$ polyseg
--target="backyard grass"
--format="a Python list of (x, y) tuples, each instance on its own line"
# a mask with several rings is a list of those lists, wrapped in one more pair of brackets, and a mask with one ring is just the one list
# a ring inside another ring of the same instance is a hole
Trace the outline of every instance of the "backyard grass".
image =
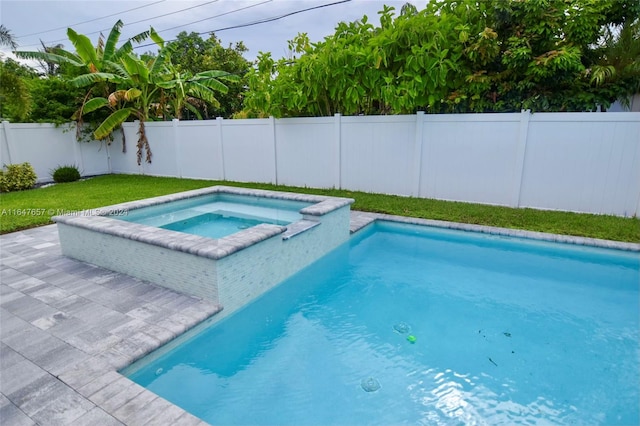
[(640, 219), (611, 216), (512, 208), (377, 194), (343, 190), (304, 188), (258, 183), (244, 183), (128, 175), (106, 175), (71, 183), (67, 183), (24, 191), (0, 194), (0, 233), (7, 233), (48, 224), (52, 215), (94, 208), (220, 184), (226, 185), (354, 198), (356, 202), (351, 206), (354, 210), (485, 225), (638, 243), (640, 239)]

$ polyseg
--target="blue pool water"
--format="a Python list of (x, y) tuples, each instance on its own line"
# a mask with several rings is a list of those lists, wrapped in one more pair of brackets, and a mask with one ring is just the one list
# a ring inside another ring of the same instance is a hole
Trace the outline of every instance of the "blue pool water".
[(249, 219), (226, 214), (214, 213), (206, 213), (169, 223), (159, 227), (166, 229), (193, 234), (216, 239), (224, 237), (245, 229), (264, 223), (268, 223), (286, 226), (289, 222), (270, 219)]
[(639, 307), (640, 258), (637, 254), (506, 238), (396, 224), (378, 224), (299, 273), (238, 312), (146, 358), (124, 371), (131, 379), (212, 424), (350, 425), (403, 424), (634, 424), (640, 423)]
[(226, 194), (213, 194), (186, 199), (133, 210), (124, 216), (114, 216), (114, 218), (131, 222), (212, 238), (221, 238), (262, 223), (272, 224), (285, 226), (303, 218), (299, 211), (311, 203), (288, 200)]

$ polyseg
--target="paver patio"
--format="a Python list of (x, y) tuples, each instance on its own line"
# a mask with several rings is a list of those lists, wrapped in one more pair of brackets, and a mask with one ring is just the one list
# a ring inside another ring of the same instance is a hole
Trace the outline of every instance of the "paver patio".
[(116, 371), (158, 347), (219, 311), (220, 306), (61, 256), (55, 224), (25, 231), (3, 235), (0, 240), (0, 424), (5, 425), (161, 425), (201, 425), (205, 423), (121, 375)]

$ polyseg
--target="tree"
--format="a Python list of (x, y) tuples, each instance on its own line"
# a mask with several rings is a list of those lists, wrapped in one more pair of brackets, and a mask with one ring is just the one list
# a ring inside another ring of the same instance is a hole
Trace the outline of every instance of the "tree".
[[(29, 69), (10, 59), (6, 60), (0, 54), (0, 118), (4, 118), (17, 121), (24, 121), (27, 117), (30, 111), (30, 104), (31, 98), (24, 79), (29, 73)], [(4, 25), (0, 25), (0, 46), (6, 46), (16, 50), (17, 44), (12, 34)]]
[(5, 46), (9, 47), (13, 50), (15, 50), (18, 46), (13, 35), (12, 35), (10, 30), (5, 27), (4, 25), (0, 25), (0, 46)]
[(30, 69), (10, 59), (4, 61), (0, 61), (0, 118), (21, 122), (27, 119), (31, 110), (31, 102), (32, 98), (25, 80), (33, 77), (35, 73)]
[[(350, 23), (338, 23), (332, 36), (312, 44), (303, 33), (291, 42), (296, 58), (274, 61), (269, 54), (261, 54), (256, 67), (252, 70), (245, 102), (249, 114), (284, 116), (310, 115), (411, 113), (421, 109), (430, 112), (502, 112), (526, 109), (549, 111), (590, 111), (601, 105), (606, 107), (617, 98), (631, 95), (637, 86), (637, 51), (630, 47), (638, 44), (637, 25), (640, 14), (640, 3), (635, 0), (551, 0), (529, 1), (477, 0), (431, 0), (421, 12), (406, 6), (398, 17), (393, 8), (385, 7), (379, 13), (379, 24), (374, 26), (366, 17)], [(619, 42), (625, 41), (626, 60), (601, 44), (609, 27)]]
[(159, 47), (159, 53), (147, 62), (130, 52), (118, 55), (112, 60), (104, 60), (104, 66), (114, 72), (92, 72), (81, 75), (72, 80), (73, 84), (79, 87), (91, 86), (103, 82), (112, 82), (116, 84), (116, 90), (107, 97), (93, 97), (83, 104), (82, 113), (86, 114), (104, 107), (112, 108), (114, 112), (101, 123), (94, 133), (96, 139), (103, 139), (111, 134), (114, 129), (130, 118), (136, 118), (139, 122), (137, 149), (137, 163), (141, 164), (143, 155), (146, 151), (145, 162), (151, 163), (152, 155), (145, 129), (145, 123), (151, 119), (164, 117), (167, 111), (167, 105), (172, 104), (177, 112), (181, 111), (187, 94), (211, 102), (215, 101), (214, 90), (226, 91), (226, 86), (217, 79), (220, 78), (235, 79), (226, 72), (213, 71), (203, 72), (193, 76), (184, 76), (176, 72), (171, 60), (172, 48), (166, 45), (152, 27), (149, 35)]
[[(118, 20), (106, 40), (101, 34), (94, 48), (89, 38), (69, 28), (67, 34), (75, 49), (74, 53), (58, 47), (38, 52), (17, 52), (19, 57), (40, 60), (72, 67), (76, 70), (66, 76), (74, 87), (87, 88), (87, 92), (73, 117), (79, 121), (84, 116), (105, 108), (111, 111), (94, 132), (96, 139), (110, 138), (112, 132), (128, 119), (135, 119), (139, 121), (137, 149), (137, 160), (140, 165), (144, 154), (146, 162), (151, 163), (152, 154), (146, 134), (145, 122), (155, 119), (163, 119), (170, 114), (170, 105), (174, 110), (174, 116), (179, 116), (190, 97), (216, 103), (214, 91), (226, 92), (227, 88), (219, 79), (238, 81), (236, 77), (226, 72), (208, 70), (194, 74), (180, 72), (171, 62), (172, 47), (166, 45), (153, 28), (136, 36), (117, 47), (123, 23)], [(134, 54), (132, 42), (139, 42), (150, 37), (159, 48), (158, 55), (142, 58)]]
[[(217, 98), (216, 114), (223, 117), (230, 117), (243, 108), (243, 93), (247, 84), (245, 76), (251, 67), (251, 63), (242, 56), (248, 50), (241, 41), (227, 47), (222, 46), (221, 41), (212, 33), (207, 40), (203, 39), (196, 33), (181, 32), (174, 40), (167, 44), (172, 51), (172, 60), (178, 72), (187, 75), (196, 75), (205, 71), (218, 70), (238, 76), (236, 80), (227, 82), (228, 92), (220, 94)], [(202, 107), (197, 108), (198, 114), (191, 110), (195, 116), (210, 117), (210, 112)]]

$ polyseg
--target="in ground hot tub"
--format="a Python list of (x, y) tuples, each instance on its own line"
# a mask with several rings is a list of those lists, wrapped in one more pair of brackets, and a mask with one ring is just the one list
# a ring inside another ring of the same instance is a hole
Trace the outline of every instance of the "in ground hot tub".
[(217, 239), (225, 237), (240, 231), (263, 223), (284, 226), (288, 226), (305, 218), (299, 211), (315, 203), (284, 199), (279, 199), (242, 195), (223, 193), (218, 193), (203, 195), (172, 202), (140, 208), (123, 215), (117, 211), (113, 212), (110, 217), (136, 223)]
[(349, 239), (350, 199), (220, 186), (207, 188), (111, 206), (52, 218), (57, 223), (62, 251), (64, 255), (182, 292), (210, 300), (221, 305), (226, 316)]

